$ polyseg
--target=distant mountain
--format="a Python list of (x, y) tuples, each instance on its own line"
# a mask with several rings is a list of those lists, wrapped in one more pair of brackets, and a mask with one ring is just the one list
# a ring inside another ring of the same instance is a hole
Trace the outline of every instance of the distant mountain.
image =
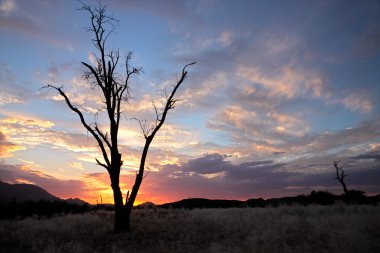
[(32, 184), (10, 184), (0, 181), (0, 201), (7, 202), (14, 200), (18, 202), (22, 202), (28, 200), (35, 201), (44, 200), (53, 201), (57, 200), (61, 200), (61, 199), (49, 193), (42, 188)]
[(81, 205), (87, 204), (88, 206), (88, 203), (78, 198), (68, 198), (70, 199), (66, 199), (65, 201), (70, 204)]
[(30, 184), (10, 184), (0, 181), (0, 202), (10, 202), (14, 200), (18, 202), (31, 201), (38, 201), (42, 200), (49, 201), (65, 201), (69, 204), (73, 204), (78, 205), (89, 204), (82, 200), (77, 198), (73, 199), (72, 198), (65, 200), (59, 198), (51, 194), (42, 188), (36, 185)]
[(143, 203), (136, 206), (134, 206), (138, 209), (150, 209), (158, 207), (152, 202), (145, 202)]

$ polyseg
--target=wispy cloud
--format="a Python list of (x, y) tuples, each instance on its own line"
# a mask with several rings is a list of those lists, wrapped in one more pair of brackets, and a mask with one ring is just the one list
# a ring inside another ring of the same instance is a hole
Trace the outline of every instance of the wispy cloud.
[(369, 96), (362, 92), (363, 93), (357, 93), (357, 92), (349, 95), (342, 100), (342, 104), (349, 108), (349, 109), (353, 111), (357, 111), (365, 113), (368, 113), (372, 111), (373, 107), (373, 102), (369, 97)]
[(1, 2), (0, 9), (0, 28), (14, 32), (18, 32), (28, 37), (31, 37), (38, 40), (53, 46), (66, 49), (67, 50), (73, 51), (73, 46), (70, 41), (56, 34), (54, 30), (46, 21), (43, 14), (41, 13), (39, 9), (33, 9), (36, 7), (26, 2), (18, 2), (18, 4), (13, 0), (6, 0)]
[(3, 14), (8, 15), (12, 12), (17, 8), (16, 2), (13, 0), (5, 0), (0, 3), (0, 12), (5, 13)]
[(62, 131), (57, 131), (53, 129), (54, 123), (50, 121), (43, 120), (35, 118), (14, 118), (7, 117), (0, 119), (1, 124), (0, 130), (6, 134), (9, 140), (24, 149), (35, 147), (41, 145), (49, 146), (51, 148), (67, 149), (73, 151), (92, 151), (96, 150), (92, 143), (85, 135), (77, 134), (69, 134)]
[(14, 155), (13, 152), (14, 152), (25, 149), (24, 147), (8, 141), (4, 133), (3, 133), (0, 128), (0, 158), (4, 158), (9, 157)]
[(20, 84), (18, 79), (16, 75), (12, 69), (9, 64), (2, 63), (0, 66), (0, 105), (4, 106), (8, 104), (16, 104), (23, 103), (30, 99), (33, 95), (29, 88), (25, 85)]
[[(110, 37), (110, 46), (123, 50), (132, 49), (136, 53), (134, 58), (147, 72), (132, 81), (130, 99), (122, 109), (123, 115), (119, 144), (123, 155), (122, 186), (127, 191), (131, 187), (139, 162), (144, 139), (135, 118), (155, 124), (156, 116), (152, 100), (159, 112), (165, 101), (165, 89), (169, 91), (176, 82), (183, 65), (195, 61), (183, 86), (179, 89), (177, 106), (153, 142), (148, 157), (146, 170), (151, 172), (145, 179), (139, 200), (162, 201), (190, 197), (246, 198), (256, 196), (266, 197), (304, 193), (314, 189), (329, 189), (339, 191), (333, 178), (331, 161), (342, 158), (344, 166), (349, 170), (351, 183), (370, 192), (379, 192), (379, 186), (373, 180), (377, 175), (380, 134), (378, 93), (378, 27), (379, 19), (377, 2), (355, 3), (343, 7), (341, 2), (322, 4), (318, 2), (278, 2), (278, 8), (273, 9), (273, 4), (253, 1), (141, 1), (114, 1), (107, 3), (108, 10), (121, 20), (114, 37)], [(83, 68), (80, 63), (83, 59), (95, 64), (89, 34), (82, 32), (89, 20), (87, 16), (75, 11), (81, 5), (74, 2), (38, 2), (3, 0), (0, 4), (0, 28), (2, 35), (5, 56), (0, 69), (0, 155), (24, 174), (12, 177), (13, 182), (41, 182), (50, 187), (46, 180), (72, 177), (81, 182), (80, 194), (93, 202), (101, 196), (112, 202), (112, 194), (107, 173), (95, 166), (94, 157), (101, 158), (96, 144), (56, 92), (44, 89), (37, 94), (33, 91), (45, 84), (62, 85), (74, 104), (83, 111), (89, 123), (97, 121), (104, 132), (109, 127), (102, 112), (104, 104), (99, 92), (82, 78)], [(150, 13), (138, 26), (123, 25), (134, 23), (141, 15)], [(58, 154), (56, 163), (46, 160)]]
[(296, 96), (316, 96), (314, 97), (328, 96), (328, 94), (325, 90), (325, 83), (322, 77), (316, 74), (312, 73), (305, 73), (303, 70), (302, 72), (291, 67), (285, 67), (278, 72), (280, 73), (273, 73), (270, 75), (255, 68), (239, 67), (237, 71), (237, 74), (239, 77), (251, 82), (253, 85), (257, 85), (261, 86), (267, 90), (269, 96), (278, 96), (290, 99)]

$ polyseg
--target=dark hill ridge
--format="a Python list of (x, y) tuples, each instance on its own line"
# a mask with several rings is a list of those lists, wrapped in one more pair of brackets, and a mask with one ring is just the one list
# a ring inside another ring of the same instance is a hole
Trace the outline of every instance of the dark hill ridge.
[(48, 201), (65, 201), (71, 204), (78, 204), (76, 205), (89, 204), (84, 201), (77, 198), (71, 199), (63, 200), (51, 194), (42, 188), (38, 186), (31, 184), (10, 184), (0, 181), (0, 202), (9, 202), (14, 201), (18, 202), (31, 201), (41, 201), (39, 200)]
[(0, 201), (7, 202), (14, 200), (19, 202), (28, 201), (26, 200), (35, 201), (44, 200), (51, 201), (55, 201), (62, 200), (57, 197), (49, 193), (42, 188), (32, 184), (10, 184), (0, 181)]
[[(347, 199), (343, 195), (338, 196), (325, 191), (319, 191), (317, 192), (313, 191), (308, 195), (301, 195), (294, 197), (288, 197), (267, 199), (265, 200), (261, 198), (255, 199), (249, 199), (245, 201), (233, 200), (224, 200), (216, 199), (216, 200), (200, 198), (191, 198), (169, 203), (158, 205), (158, 207), (167, 208), (183, 208), (187, 209), (200, 208), (227, 208), (236, 207), (240, 208), (245, 207), (275, 207), (285, 205), (308, 205), (312, 204), (327, 205), (332, 205), (339, 202), (347, 202)], [(372, 196), (367, 196), (358, 191), (352, 191), (351, 196), (350, 203), (357, 204), (365, 204), (376, 205), (380, 204), (380, 195)]]
[[(291, 205), (295, 204), (302, 205), (316, 204), (325, 205), (331, 205), (337, 202), (346, 202), (347, 200), (343, 195), (335, 195), (325, 191), (313, 191), (309, 194), (292, 197), (274, 198), (265, 200), (261, 198), (255, 199), (249, 199), (245, 201), (233, 200), (194, 198), (184, 199), (179, 201), (157, 205), (157, 207), (165, 208), (184, 208), (188, 209), (199, 208), (220, 208), (243, 207), (269, 207), (285, 205)], [(42, 188), (31, 184), (10, 184), (0, 181), (0, 202), (6, 203), (13, 201), (21, 202), (28, 201), (63, 201), (69, 204), (78, 205), (89, 204), (79, 198), (63, 200), (49, 193)], [(371, 204), (375, 205), (380, 204), (380, 195), (372, 196), (368, 196), (364, 195), (364, 192), (352, 190), (350, 191), (351, 197), (350, 202), (357, 204)], [(153, 203), (145, 203), (136, 208), (156, 207)], [(110, 205), (111, 210), (113, 205)]]
[(159, 207), (168, 208), (168, 207), (175, 208), (184, 208), (188, 209), (197, 208), (223, 208), (238, 207), (242, 207), (244, 203), (244, 201), (234, 200), (219, 200), (221, 199), (213, 200), (201, 198), (188, 198), (190, 199), (185, 199), (175, 202), (159, 205)]
[(49, 193), (40, 187), (30, 184), (10, 184), (0, 181), (0, 219), (21, 219), (32, 216), (45, 217), (49, 218), (55, 215), (82, 213), (86, 212), (90, 210), (89, 204), (79, 199), (71, 199), (63, 200)]

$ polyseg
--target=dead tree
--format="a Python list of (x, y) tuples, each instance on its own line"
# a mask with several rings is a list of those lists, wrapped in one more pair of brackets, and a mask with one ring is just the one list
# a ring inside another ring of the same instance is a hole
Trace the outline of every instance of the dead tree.
[(88, 29), (94, 36), (92, 41), (97, 51), (95, 66), (82, 62), (86, 70), (83, 77), (91, 83), (91, 88), (99, 90), (103, 99), (104, 107), (99, 109), (99, 113), (105, 113), (107, 116), (108, 130), (104, 130), (96, 120), (90, 124), (85, 118), (81, 109), (73, 104), (70, 99), (61, 87), (49, 84), (44, 86), (56, 90), (64, 99), (69, 108), (78, 115), (81, 122), (84, 127), (93, 137), (96, 141), (102, 154), (102, 159), (95, 159), (97, 164), (105, 168), (109, 175), (113, 192), (115, 216), (114, 223), (114, 232), (121, 232), (130, 231), (130, 219), (133, 206), (143, 179), (145, 165), (149, 147), (157, 133), (164, 123), (169, 110), (173, 109), (176, 102), (175, 96), (178, 89), (185, 79), (187, 75), (186, 67), (195, 63), (189, 64), (183, 67), (180, 77), (170, 94), (166, 98), (166, 105), (161, 113), (155, 108), (157, 118), (155, 126), (149, 129), (143, 127), (143, 133), (145, 137), (145, 143), (141, 158), (139, 169), (133, 186), (131, 192), (128, 191), (124, 204), (123, 198), (119, 183), (121, 168), (123, 164), (122, 155), (119, 150), (118, 136), (122, 111), (122, 104), (129, 100), (129, 90), (131, 77), (141, 74), (142, 68), (138, 67), (132, 67), (130, 64), (132, 54), (128, 52), (124, 62), (125, 71), (124, 76), (117, 72), (117, 68), (121, 59), (119, 50), (108, 50), (106, 46), (108, 37), (114, 30), (114, 25), (117, 21), (106, 14), (106, 6), (99, 4), (99, 7), (92, 7), (84, 4), (81, 9), (89, 13), (90, 17), (91, 25)]
[(339, 163), (342, 161), (334, 161), (334, 166), (336, 170), (336, 178), (340, 183), (342, 185), (345, 196), (347, 197), (349, 196), (349, 192), (346, 185), (344, 181), (344, 179), (347, 175), (343, 169), (342, 170), (342, 166), (339, 166)]

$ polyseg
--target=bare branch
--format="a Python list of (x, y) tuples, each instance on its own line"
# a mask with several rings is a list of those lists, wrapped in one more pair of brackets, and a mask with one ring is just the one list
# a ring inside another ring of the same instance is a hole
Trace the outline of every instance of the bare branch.
[(109, 168), (111, 164), (108, 157), (107, 153), (105, 149), (102, 141), (96, 132), (91, 128), (89, 124), (87, 124), (82, 113), (79, 109), (72, 105), (71, 101), (69, 99), (65, 93), (63, 92), (61, 87), (57, 87), (49, 84), (44, 87), (45, 88), (52, 88), (58, 91), (60, 95), (64, 98), (66, 103), (70, 109), (78, 115), (80, 119), (83, 126), (91, 133), (98, 143), (99, 146), (102, 152), (103, 157), (106, 162), (107, 166), (107, 168)]
[(102, 163), (96, 158), (95, 159), (98, 165), (102, 166), (103, 167), (108, 170), (109, 170), (108, 166), (106, 164)]
[(84, 62), (81, 62), (83, 65), (87, 67), (95, 78), (97, 82), (97, 83), (102, 89), (106, 89), (105, 88), (102, 81), (101, 80), (99, 75), (97, 71), (90, 65)]
[[(177, 100), (174, 97), (179, 87), (185, 79), (187, 74), (186, 68), (191, 65), (196, 64), (195, 63), (187, 64), (182, 70), (182, 74), (180, 79), (174, 87), (170, 95), (167, 99), (166, 104), (162, 113), (162, 115), (155, 127), (147, 131), (145, 126), (141, 121), (136, 119), (139, 123), (144, 135), (146, 141), (144, 147), (141, 157), (139, 171), (136, 175), (135, 183), (132, 189), (131, 196), (127, 204), (127, 208), (132, 208), (137, 195), (138, 191), (143, 180), (144, 174), (145, 164), (148, 152), (150, 145), (154, 138), (156, 134), (165, 122), (166, 117), (169, 110), (174, 108), (173, 106)], [(157, 111), (156, 114), (157, 116)]]
[(160, 118), (162, 114), (158, 112), (157, 108), (153, 101), (152, 100), (152, 104), (154, 108), (156, 116), (156, 122), (155, 120), (156, 124), (156, 128), (157, 126), (161, 120), (161, 118)]
[(188, 72), (187, 73), (186, 69), (188, 66), (196, 64), (196, 62), (194, 62), (184, 66), (182, 70), (182, 74), (180, 79), (174, 87), (170, 95), (167, 99), (167, 100), (161, 119), (159, 123), (156, 127), (152, 132), (151, 134), (152, 138), (153, 139), (155, 135), (159, 130), (163, 124), (166, 118), (167, 114), (170, 109), (173, 109), (175, 104), (178, 100), (174, 99), (174, 97), (178, 89), (186, 77)]
[[(84, 118), (83, 109), (77, 107), (73, 105), (68, 97), (61, 87), (50, 85), (44, 87), (55, 89), (64, 99), (69, 108), (78, 115), (82, 124), (97, 142), (103, 156), (104, 162), (95, 158), (97, 165), (104, 167), (108, 171), (114, 196), (115, 218), (114, 228), (115, 232), (129, 231), (130, 227), (129, 219), (131, 211), (142, 181), (150, 172), (144, 173), (145, 163), (150, 145), (157, 133), (164, 123), (169, 110), (174, 109), (179, 100), (175, 98), (176, 93), (179, 87), (185, 79), (187, 75), (186, 67), (196, 63), (191, 63), (184, 66), (181, 73), (181, 78), (177, 81), (169, 95), (165, 91), (166, 97), (166, 102), (161, 112), (157, 109), (156, 105), (152, 103), (156, 114), (155, 125), (135, 118), (138, 122), (145, 138), (145, 143), (141, 157), (139, 170), (136, 174), (135, 182), (130, 192), (128, 191), (125, 199), (126, 203), (123, 203), (123, 196), (120, 186), (120, 173), (123, 162), (122, 155), (119, 151), (118, 142), (118, 138), (120, 119), (122, 112), (122, 102), (127, 102), (130, 97), (129, 91), (131, 78), (143, 73), (143, 68), (131, 66), (132, 53), (130, 51), (125, 58), (125, 73), (122, 75), (117, 73), (120, 56), (119, 50), (110, 49), (107, 43), (110, 36), (115, 30), (115, 25), (118, 21), (112, 17), (108, 16), (106, 12), (106, 6), (99, 2), (98, 6), (93, 7), (82, 2), (82, 10), (89, 13), (90, 26), (86, 29), (93, 35), (91, 41), (98, 52), (94, 54), (96, 62), (92, 64), (81, 62), (85, 68), (83, 76), (91, 85), (93, 89), (97, 88), (101, 89), (103, 97), (101, 101), (105, 104), (95, 114), (94, 124), (88, 124)], [(99, 111), (105, 110), (108, 117), (109, 129), (104, 130), (97, 124)]]
[(147, 171), (143, 177), (144, 180), (151, 172), (152, 171)]
[(343, 190), (346, 196), (350, 195), (346, 185), (344, 181), (344, 179), (347, 175), (343, 169), (341, 165), (340, 167), (339, 164), (341, 161), (341, 160), (337, 161), (333, 161), (335, 162), (333, 163), (336, 170), (336, 179), (339, 181), (343, 188)]
[(107, 133), (104, 134), (98, 127), (97, 123), (95, 123), (95, 127), (94, 128), (95, 130), (102, 139), (107, 145), (110, 150), (112, 149), (112, 145), (110, 143), (108, 139)]
[(128, 190), (127, 192), (126, 199), (125, 203), (128, 203), (129, 199), (129, 197), (130, 191)]
[(136, 118), (132, 118), (130, 119), (135, 120), (139, 123), (140, 129), (141, 129), (143, 134), (146, 140), (150, 134), (153, 128), (149, 126), (149, 123), (145, 120), (140, 120)]

